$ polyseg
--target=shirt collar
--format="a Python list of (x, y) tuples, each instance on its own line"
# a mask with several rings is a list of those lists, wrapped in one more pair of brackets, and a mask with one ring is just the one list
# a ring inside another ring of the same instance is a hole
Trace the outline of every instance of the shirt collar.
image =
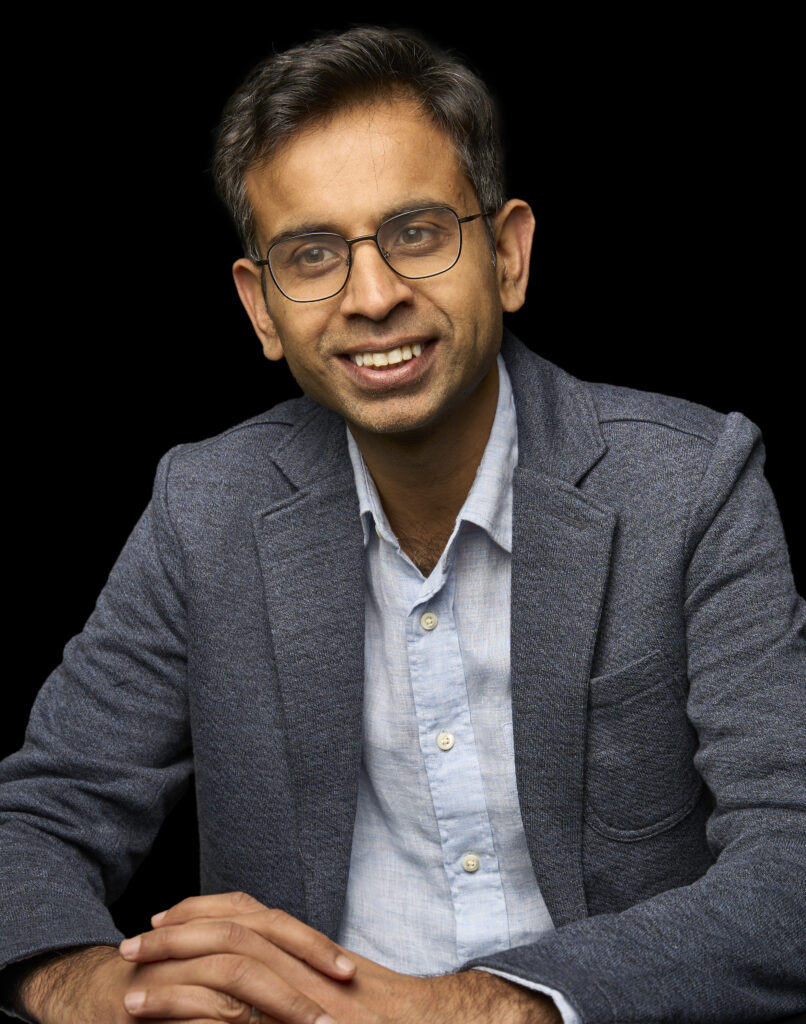
[[(457, 518), (457, 526), (464, 521), (473, 523), (484, 529), (499, 546), (511, 554), (512, 546), (512, 478), (518, 455), (517, 424), (512, 388), (502, 355), (497, 356), (499, 388), (496, 412), (488, 441), (470, 491)], [(349, 430), (345, 427), (358, 498), (365, 548), (374, 528), (382, 538), (397, 546), (397, 541), (388, 523), (379, 495), (358, 447)]]

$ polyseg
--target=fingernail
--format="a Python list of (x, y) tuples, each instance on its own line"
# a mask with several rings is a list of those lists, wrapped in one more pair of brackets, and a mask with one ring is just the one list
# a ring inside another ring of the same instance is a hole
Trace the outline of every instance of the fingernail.
[(138, 1010), (145, 1004), (146, 994), (144, 991), (134, 991), (126, 994), (124, 998), (124, 1004), (127, 1010), (132, 1011)]
[(340, 971), (349, 972), (356, 969), (355, 963), (343, 955), (338, 955), (335, 961), (336, 966)]
[(141, 942), (140, 937), (135, 937), (122, 941), (119, 947), (120, 954), (125, 958), (131, 958), (135, 957), (140, 948)]
[(161, 912), (152, 916), (151, 921), (152, 925), (158, 925), (162, 919), (166, 917), (167, 911)]
[(315, 1024), (336, 1024), (336, 1022), (329, 1014), (324, 1014), (316, 1019)]

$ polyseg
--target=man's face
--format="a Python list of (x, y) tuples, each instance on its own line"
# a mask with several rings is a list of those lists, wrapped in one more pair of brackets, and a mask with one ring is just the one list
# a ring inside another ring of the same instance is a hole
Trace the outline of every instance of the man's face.
[[(417, 280), (403, 279), (387, 266), (373, 241), (362, 241), (352, 246), (352, 268), (346, 287), (332, 298), (306, 303), (293, 302), (281, 294), (266, 271), (264, 305), (258, 269), (245, 259), (235, 265), (236, 284), (269, 358), (285, 357), (297, 382), (308, 396), (343, 415), (355, 432), (390, 433), (430, 430), (446, 416), (471, 414), (479, 385), (493, 370), (502, 335), (502, 271), (496, 269), (482, 219), (463, 225), (463, 250), (455, 267), (438, 276)], [(347, 238), (373, 234), (384, 220), (405, 211), (434, 206), (449, 206), (460, 218), (481, 212), (474, 190), (461, 169), (449, 138), (409, 102), (400, 100), (350, 108), (300, 133), (266, 164), (248, 173), (247, 188), (254, 211), (259, 244), (263, 252), (280, 237), (316, 231), (336, 232)], [(419, 356), (383, 367), (358, 366), (355, 355), (408, 349), (416, 345), (422, 348)]]

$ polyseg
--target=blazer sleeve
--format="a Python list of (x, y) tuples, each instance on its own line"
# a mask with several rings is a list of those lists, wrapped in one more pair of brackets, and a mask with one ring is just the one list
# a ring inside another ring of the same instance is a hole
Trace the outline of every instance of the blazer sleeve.
[(699, 736), (695, 765), (714, 798), (706, 833), (716, 863), (695, 884), (661, 893), (622, 912), (595, 916), (568, 924), (535, 943), (472, 961), (514, 977), (540, 982), (563, 992), (585, 1024), (697, 1020), (698, 1024), (774, 1019), (806, 1009), (806, 728), (806, 606), (795, 590), (782, 525), (763, 471), (764, 451), (758, 429), (740, 414), (730, 414), (693, 500), (685, 543), (682, 606), (687, 635), (689, 686), (687, 713)]
[(159, 826), (187, 784), (192, 767), (187, 710), (183, 557), (168, 514), (165, 492), (171, 452), (159, 464), (152, 500), (130, 536), (82, 633), (67, 644), (62, 665), (48, 677), (35, 702), (22, 749), (0, 764), (0, 966), (48, 950), (87, 944), (117, 944), (122, 937), (105, 906), (118, 896), (152, 843)]

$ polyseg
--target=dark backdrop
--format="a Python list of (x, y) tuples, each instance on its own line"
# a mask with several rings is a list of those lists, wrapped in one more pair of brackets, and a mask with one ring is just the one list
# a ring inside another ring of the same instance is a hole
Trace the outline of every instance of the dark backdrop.
[[(169, 446), (210, 436), (296, 392), (285, 368), (265, 361), (235, 294), (229, 269), (239, 250), (208, 175), (212, 130), (227, 95), (257, 60), (322, 28), (347, 27), (334, 19), (303, 24), (263, 13), (255, 6), (245, 27), (214, 19), (167, 23), (159, 18), (50, 22), (6, 40), (22, 67), (7, 98), (6, 291), (8, 442), (12, 617), (6, 633), (20, 667), (7, 675), (2, 754), (21, 744), (29, 704), (71, 635), (81, 628), (114, 560), (149, 497), (156, 461)], [(802, 592), (806, 558), (798, 476), (802, 476), (802, 368), (799, 364), (793, 255), (804, 225), (795, 223), (793, 30), (780, 12), (750, 12), (743, 21), (701, 20), (701, 15), (570, 13), (561, 21), (537, 15), (532, 28), (517, 24), (448, 23), (414, 10), (400, 19), (463, 53), (491, 84), (505, 114), (511, 193), (532, 202), (538, 223), (528, 306), (510, 323), (530, 346), (580, 377), (680, 395), (723, 411), (740, 410), (761, 426), (769, 449), (768, 472), (780, 504)], [(196, 890), (193, 803), (182, 803), (116, 911), (125, 931), (144, 928), (148, 914)], [(379, 16), (353, 7), (358, 21)]]

